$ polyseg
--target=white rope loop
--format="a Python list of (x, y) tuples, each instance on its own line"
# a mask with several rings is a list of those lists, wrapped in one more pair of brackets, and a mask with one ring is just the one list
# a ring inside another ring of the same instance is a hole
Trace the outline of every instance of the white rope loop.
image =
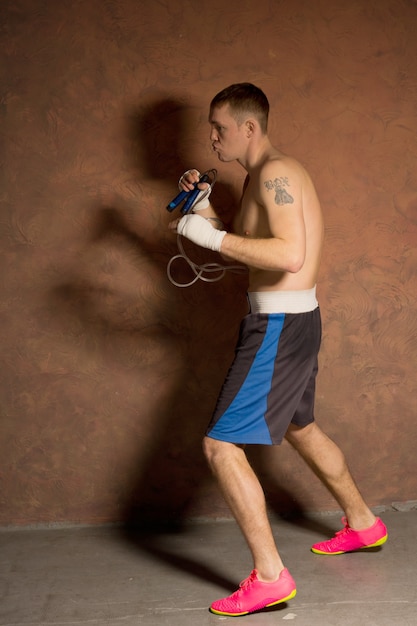
[[(221, 264), (213, 262), (200, 265), (193, 262), (186, 254), (182, 243), (182, 239), (180, 235), (178, 235), (177, 242), (179, 253), (171, 258), (167, 266), (167, 275), (169, 280), (174, 286), (182, 288), (191, 286), (199, 280), (209, 283), (217, 282), (223, 278), (228, 270), (237, 273), (247, 271), (244, 267), (236, 265), (225, 266)], [(183, 259), (188, 265), (194, 274), (194, 278), (189, 283), (180, 283), (174, 280), (172, 276), (171, 269), (172, 264), (179, 259)], [(206, 274), (212, 274), (215, 273), (220, 274), (214, 277), (207, 276)]]

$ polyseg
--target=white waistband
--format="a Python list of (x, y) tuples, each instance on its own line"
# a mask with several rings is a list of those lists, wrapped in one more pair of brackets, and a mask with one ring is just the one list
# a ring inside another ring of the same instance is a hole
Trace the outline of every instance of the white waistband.
[(248, 292), (248, 296), (251, 313), (300, 313), (312, 311), (317, 308), (318, 304), (316, 296), (316, 285), (310, 290), (279, 291)]

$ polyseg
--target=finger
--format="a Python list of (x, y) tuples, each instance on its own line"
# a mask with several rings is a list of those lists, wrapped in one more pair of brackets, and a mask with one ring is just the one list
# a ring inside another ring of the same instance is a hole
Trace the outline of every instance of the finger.
[(178, 218), (174, 220), (170, 222), (169, 221), (168, 228), (169, 230), (176, 231), (177, 227), (178, 224), (181, 218)]
[(180, 186), (181, 186), (186, 190), (190, 191), (195, 188), (194, 187), (195, 183), (198, 182), (198, 181), (200, 177), (200, 173), (195, 169), (191, 169), (193, 170), (189, 170), (183, 174), (180, 180)]

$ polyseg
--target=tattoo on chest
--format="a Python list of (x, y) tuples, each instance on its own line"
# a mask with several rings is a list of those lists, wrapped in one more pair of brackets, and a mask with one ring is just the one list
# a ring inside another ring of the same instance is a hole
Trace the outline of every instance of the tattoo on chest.
[(284, 188), (289, 186), (289, 182), (287, 177), (280, 177), (273, 180), (268, 180), (264, 182), (264, 186), (269, 190), (275, 190), (275, 203), (278, 205), (291, 204), (294, 202), (294, 198), (288, 193), (288, 191)]

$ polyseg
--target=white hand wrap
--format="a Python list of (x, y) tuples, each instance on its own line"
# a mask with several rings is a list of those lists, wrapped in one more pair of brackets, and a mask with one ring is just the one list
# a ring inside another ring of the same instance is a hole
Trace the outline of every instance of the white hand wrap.
[(177, 233), (185, 237), (200, 246), (220, 253), (221, 246), (223, 239), (226, 234), (226, 231), (215, 230), (208, 220), (201, 216), (194, 214), (186, 214), (179, 222), (177, 226)]
[(201, 190), (196, 199), (192, 205), (192, 212), (194, 212), (199, 211), (208, 207), (210, 203), (209, 201), (209, 197), (211, 193), (211, 187), (209, 186), (208, 185), (207, 189)]

